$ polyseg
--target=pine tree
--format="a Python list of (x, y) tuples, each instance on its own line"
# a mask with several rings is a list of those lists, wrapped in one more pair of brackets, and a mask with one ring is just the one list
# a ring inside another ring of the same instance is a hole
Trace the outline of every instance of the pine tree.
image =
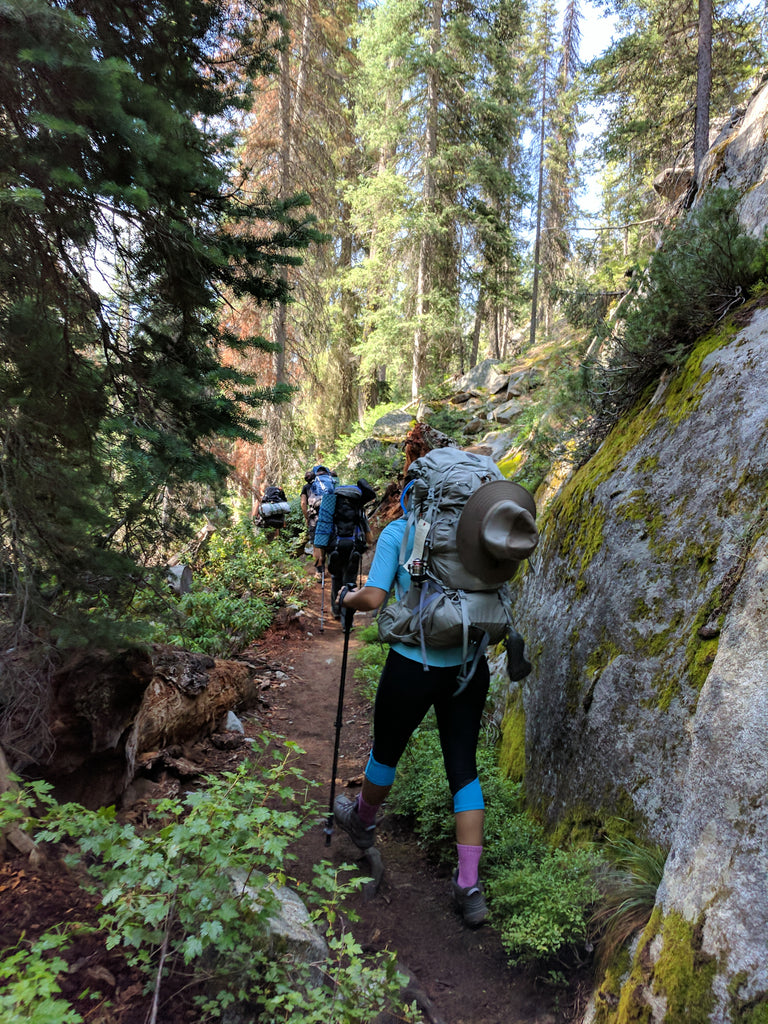
[[(650, 218), (663, 204), (652, 188), (654, 179), (665, 168), (677, 173), (683, 185), (693, 175), (699, 26), (696, 5), (648, 0), (621, 0), (619, 4), (606, 3), (617, 15), (617, 39), (603, 55), (592, 62), (588, 69), (592, 96), (605, 110), (605, 126), (597, 147), (602, 163), (622, 167), (623, 187), (627, 197), (627, 222)], [(713, 122), (728, 118), (751, 88), (760, 59), (758, 20), (753, 10), (733, 0), (725, 0), (715, 5), (711, 71), (710, 115)]]
[[(2, 467), (0, 534), (3, 589), (11, 595), (5, 627), (24, 637), (29, 629), (78, 641), (104, 626), (105, 618), (118, 618), (148, 562), (161, 558), (169, 535), (187, 529), (196, 501), (209, 500), (226, 478), (228, 466), (215, 454), (219, 440), (258, 436), (257, 406), (276, 395), (221, 362), (222, 348), (252, 349), (266, 343), (258, 337), (237, 335), (221, 325), (221, 298), (226, 293), (271, 305), (286, 297), (280, 269), (306, 245), (312, 231), (289, 201), (249, 200), (229, 184), (234, 172), (225, 125), (243, 105), (247, 81), (274, 68), (274, 53), (265, 35), (276, 14), (269, 3), (258, 4), (261, 28), (222, 1), (194, 0), (118, 4), (104, 0), (78, 0), (69, 5), (29, 0), (0, 9), (0, 380)], [(259, 224), (258, 233), (235, 227)]]
[(369, 169), (352, 195), (353, 216), (365, 248), (365, 258), (356, 265), (353, 281), (363, 300), (361, 310), (364, 332), (360, 363), (373, 371), (384, 353), (395, 384), (414, 397), (422, 397), (427, 384), (476, 359), (484, 327), (499, 352), (511, 327), (511, 310), (518, 279), (524, 174), (519, 159), (524, 109), (521, 86), (524, 4), (500, 0), (472, 4), (458, 0), (426, 5), (385, 1), (374, 9), (363, 30), (357, 91), (358, 125), (369, 152)]
[[(289, 450), (326, 443), (348, 427), (357, 410), (357, 373), (350, 340), (354, 332), (354, 301), (340, 281), (351, 263), (353, 247), (348, 207), (344, 195), (347, 179), (357, 171), (349, 88), (349, 70), (355, 63), (357, 0), (329, 4), (321, 0), (287, 0), (281, 5), (280, 78), (266, 77), (258, 81), (245, 132), (245, 154), (253, 180), (282, 192), (296, 192), (311, 197), (311, 211), (328, 244), (312, 246), (300, 268), (288, 269), (289, 302), (281, 306), (270, 324), (262, 315), (262, 328), (278, 347), (270, 373), (282, 375), (286, 384), (296, 389), (289, 409), (283, 406), (283, 427), (262, 446), (250, 448), (246, 456), (259, 474), (269, 465), (277, 476), (295, 468)], [(238, 319), (245, 323), (255, 312), (244, 304), (238, 312)]]
[(546, 328), (548, 332), (556, 287), (562, 283), (571, 258), (571, 228), (576, 216), (576, 197), (579, 185), (579, 173), (576, 149), (580, 120), (579, 110), (580, 94), (579, 24), (580, 16), (578, 0), (568, 0), (564, 11), (557, 71), (555, 75), (546, 152), (546, 190), (543, 203), (542, 243), (540, 254), (542, 283), (541, 296)]
[(694, 180), (697, 179), (704, 157), (709, 147), (710, 103), (712, 80), (712, 35), (713, 5), (712, 0), (699, 0), (698, 37), (695, 128), (694, 135)]
[(537, 143), (538, 153), (536, 163), (537, 182), (533, 261), (533, 271), (530, 322), (529, 345), (535, 345), (539, 313), (539, 295), (543, 242), (543, 220), (545, 191), (547, 187), (546, 168), (546, 146), (552, 102), (555, 50), (555, 6), (552, 0), (543, 0), (537, 16), (537, 30), (534, 42), (537, 58), (537, 93)]

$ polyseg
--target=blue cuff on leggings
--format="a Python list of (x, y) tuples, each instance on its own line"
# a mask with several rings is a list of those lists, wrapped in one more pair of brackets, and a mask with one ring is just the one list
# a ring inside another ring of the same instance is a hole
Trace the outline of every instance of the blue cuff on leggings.
[(371, 753), (365, 770), (365, 774), (368, 780), (375, 785), (384, 787), (392, 785), (395, 779), (396, 772), (396, 768), (382, 764), (376, 761)]
[(455, 794), (453, 799), (454, 807), (454, 813), (458, 813), (464, 811), (484, 809), (485, 805), (479, 779), (476, 777), (473, 781), (466, 785)]

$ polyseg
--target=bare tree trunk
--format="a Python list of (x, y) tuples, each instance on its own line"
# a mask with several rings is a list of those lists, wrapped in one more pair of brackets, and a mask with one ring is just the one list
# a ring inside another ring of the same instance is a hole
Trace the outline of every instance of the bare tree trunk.
[(491, 316), (490, 327), (491, 357), (495, 359), (500, 359), (500, 326), (499, 307), (495, 304)]
[[(378, 384), (386, 382), (386, 365), (381, 365), (376, 368), (374, 380), (370, 382), (370, 393), (366, 394), (369, 382), (365, 381), (358, 394), (358, 422), (362, 425), (367, 404), (376, 405), (383, 390)], [(386, 142), (382, 142), (378, 152), (377, 175), (382, 176), (386, 173), (392, 154), (390, 145)], [(370, 252), (370, 263), (375, 266), (378, 257), (379, 243), (379, 236), (376, 223), (373, 223), (371, 229)], [(397, 102), (397, 98), (389, 88), (385, 95), (385, 108), (388, 121), (390, 112)], [(368, 341), (371, 334), (371, 327), (367, 324), (364, 331), (364, 341)], [(374, 309), (378, 308), (379, 302), (378, 297), (371, 303)], [(392, 67), (392, 58), (388, 66)]]
[(538, 166), (538, 186), (536, 227), (534, 253), (534, 264), (531, 308), (530, 341), (531, 346), (535, 345), (536, 335), (539, 276), (539, 266), (541, 246), (541, 230), (544, 178), (544, 162), (546, 111), (547, 61), (546, 55), (543, 61), (543, 76), (541, 94), (540, 140)]
[[(429, 308), (428, 294), (430, 281), (429, 264), (432, 248), (426, 227), (420, 240), (417, 281), (416, 312), (416, 326), (414, 340), (412, 383), (412, 400), (417, 400), (426, 382), (428, 338), (425, 323)], [(433, 59), (427, 78), (426, 147), (424, 166), (424, 205), (427, 215), (433, 210), (436, 192), (433, 163), (437, 155), (438, 85), (438, 72)], [(430, 51), (433, 58), (437, 56), (441, 46), (442, 0), (433, 0)]]
[(418, 400), (426, 377), (426, 361), (427, 335), (425, 325), (425, 319), (428, 308), (427, 288), (428, 274), (427, 260), (428, 246), (426, 237), (422, 237), (419, 249), (416, 306), (416, 326), (414, 340), (412, 378), (412, 401)]
[(302, 23), (302, 31), (298, 71), (296, 78), (295, 94), (292, 111), (290, 115), (291, 127), (291, 146), (294, 147), (294, 142), (297, 132), (301, 131), (303, 120), (304, 102), (308, 78), (310, 45), (313, 25), (312, 20), (311, 0), (305, 0)]
[[(290, 194), (290, 167), (292, 139), (290, 60), (290, 46), (286, 45), (280, 53), (279, 66), (279, 120), (280, 130), (278, 195), (286, 200)], [(258, 474), (254, 473), (255, 478), (264, 479), (266, 485), (280, 485), (283, 423), (282, 410), (279, 404), (274, 403), (267, 409), (263, 466)], [(272, 340), (277, 347), (273, 354), (273, 383), (278, 386), (285, 384), (285, 352), (287, 336), (287, 307), (283, 301), (274, 307), (272, 322)], [(282, 0), (281, 11), (287, 23), (289, 14), (288, 0)], [(283, 268), (280, 275), (287, 284), (287, 270)]]
[(698, 41), (696, 109), (694, 144), (694, 181), (698, 182), (701, 165), (709, 147), (710, 97), (712, 80), (712, 33), (713, 5), (712, 0), (699, 0)]
[(477, 365), (479, 350), (479, 346), (482, 324), (485, 311), (485, 294), (483, 286), (481, 285), (478, 296), (475, 316), (471, 350), (469, 364), (470, 369)]

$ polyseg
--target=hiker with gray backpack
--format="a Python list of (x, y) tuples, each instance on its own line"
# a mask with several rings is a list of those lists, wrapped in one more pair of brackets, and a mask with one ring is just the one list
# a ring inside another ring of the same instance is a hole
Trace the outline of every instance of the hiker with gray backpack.
[[(510, 622), (508, 581), (538, 543), (535, 502), (527, 490), (505, 479), (491, 458), (444, 447), (415, 460), (408, 469), (401, 499), (404, 515), (381, 531), (365, 588), (344, 587), (339, 595), (342, 627), (348, 635), (355, 611), (379, 610), (379, 636), (391, 646), (377, 688), (373, 721), (373, 742), (360, 793), (354, 801), (341, 794), (333, 803), (333, 818), (362, 851), (374, 845), (377, 813), (394, 782), (397, 766), (409, 739), (430, 708), (434, 706), (455, 819), (458, 865), (452, 876), (452, 896), (465, 924), (476, 928), (488, 915), (478, 869), (483, 845), (484, 801), (476, 763), (476, 750), (490, 681), (485, 649), (507, 638), (509, 675), (520, 680), (531, 670), (523, 655), (523, 641)], [(396, 600), (383, 608), (393, 588)]]

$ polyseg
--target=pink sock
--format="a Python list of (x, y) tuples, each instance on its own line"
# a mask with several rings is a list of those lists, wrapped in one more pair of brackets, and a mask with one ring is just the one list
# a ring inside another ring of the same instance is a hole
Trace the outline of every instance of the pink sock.
[(357, 809), (358, 815), (363, 824), (367, 826), (375, 824), (378, 806), (370, 804), (365, 801), (360, 792), (357, 799)]
[(457, 843), (458, 859), (458, 871), (457, 884), (462, 888), (472, 888), (478, 884), (478, 868), (483, 848), (482, 846), (470, 846)]

